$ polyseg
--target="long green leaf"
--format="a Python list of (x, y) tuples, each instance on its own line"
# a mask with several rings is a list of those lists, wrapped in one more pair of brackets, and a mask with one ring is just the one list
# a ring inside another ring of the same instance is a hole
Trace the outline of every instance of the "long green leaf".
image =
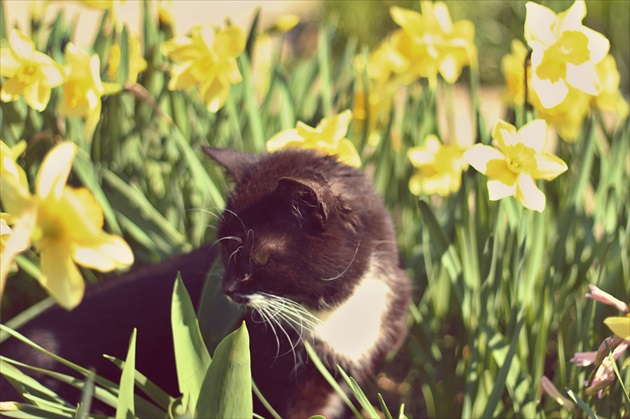
[(211, 358), (203, 341), (195, 311), (188, 293), (185, 288), (179, 273), (178, 273), (173, 292), (171, 312), (171, 318), (177, 374), (179, 389), (183, 395), (185, 410), (191, 412), (196, 405), (207, 369), (211, 363)]
[(251, 372), (249, 345), (249, 335), (244, 321), (241, 327), (227, 337), (218, 345), (200, 391), (204, 397), (199, 397), (195, 411), (197, 417), (224, 418), (243, 418), (252, 417), (253, 408)]
[(121, 375), (116, 413), (116, 418), (128, 418), (133, 419), (135, 416), (134, 393), (135, 356), (136, 348), (136, 340), (137, 330), (134, 329), (131, 337), (125, 364)]

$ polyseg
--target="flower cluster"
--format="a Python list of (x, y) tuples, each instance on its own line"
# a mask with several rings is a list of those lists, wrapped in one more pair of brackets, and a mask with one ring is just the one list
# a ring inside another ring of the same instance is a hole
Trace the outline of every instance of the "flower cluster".
[(487, 186), (490, 200), (497, 200), (512, 196), (526, 208), (542, 212), (546, 205), (545, 195), (537, 186), (535, 181), (541, 179), (551, 181), (568, 169), (566, 163), (556, 156), (544, 150), (548, 135), (546, 122), (540, 118), (523, 126), (520, 130), (505, 121), (500, 121), (494, 126), (493, 135), (497, 147), (480, 144), (467, 148), (456, 143), (444, 146), (433, 134), (426, 138), (424, 146), (412, 148), (408, 153), (408, 158), (418, 170), (410, 179), (409, 188), (413, 194), (436, 194), (446, 197), (460, 189), (462, 172), (470, 165), (488, 178)]
[(86, 188), (70, 188), (66, 184), (77, 149), (74, 144), (67, 142), (61, 143), (53, 148), (44, 159), (37, 174), (35, 193), (31, 194), (25, 172), (16, 162), (19, 149), (12, 149), (0, 140), (0, 199), (9, 216), (3, 216), (2, 235), (2, 248), (0, 272), (0, 293), (16, 255), (26, 250), (32, 245), (41, 256), (41, 274), (38, 279), (61, 306), (71, 310), (81, 301), (85, 286), (81, 273), (75, 264), (105, 272), (130, 266), (134, 260), (133, 252), (122, 238), (102, 231), (104, 221), (102, 210)]
[(197, 26), (191, 29), (191, 36), (178, 36), (167, 41), (162, 46), (162, 53), (175, 62), (171, 72), (171, 78), (168, 84), (168, 90), (185, 90), (197, 86), (208, 110), (216, 113), (224, 104), (228, 96), (230, 85), (239, 83), (242, 79), (236, 60), (245, 48), (245, 35), (241, 28), (234, 26), (230, 26), (225, 29), (217, 30), (208, 26)]
[(345, 137), (352, 118), (352, 111), (346, 110), (337, 115), (322, 119), (318, 125), (314, 128), (300, 121), (297, 123), (296, 128), (284, 130), (278, 133), (268, 140), (266, 145), (268, 152), (272, 152), (282, 149), (300, 148), (317, 150), (325, 154), (337, 156), (338, 160), (343, 163), (353, 167), (361, 167), (361, 159), (353, 143)]
[[(527, 66), (528, 51), (520, 41), (513, 41), (511, 53), (503, 58), (502, 69), (507, 84), (506, 100), (510, 105), (522, 106), (526, 99), (534, 108), (538, 116), (556, 128), (563, 139), (567, 141), (574, 141), (580, 132), (583, 120), (591, 108), (598, 108), (606, 111), (617, 112), (622, 118), (628, 114), (628, 106), (619, 91), (619, 75), (614, 58), (609, 53), (609, 41), (605, 36), (583, 25), (582, 21), (586, 14), (586, 6), (583, 0), (577, 0), (567, 11), (557, 14), (546, 7), (532, 2), (526, 3), (525, 38), (531, 51), (531, 65)], [(527, 85), (527, 99), (525, 90)]]
[(0, 75), (9, 78), (4, 84), (0, 93), (0, 99), (4, 102), (16, 101), (22, 95), (27, 104), (34, 109), (41, 112), (47, 107), (53, 87), (63, 86), (63, 96), (59, 103), (56, 111), (58, 115), (69, 117), (81, 117), (85, 119), (84, 136), (90, 140), (100, 117), (101, 105), (101, 97), (121, 90), (119, 85), (103, 83), (100, 76), (100, 61), (97, 54), (90, 54), (73, 44), (68, 42), (65, 51), (65, 66), (60, 65), (47, 55), (35, 50), (34, 42), (18, 29), (12, 29), (9, 35), (9, 46), (0, 50), (1, 60)]

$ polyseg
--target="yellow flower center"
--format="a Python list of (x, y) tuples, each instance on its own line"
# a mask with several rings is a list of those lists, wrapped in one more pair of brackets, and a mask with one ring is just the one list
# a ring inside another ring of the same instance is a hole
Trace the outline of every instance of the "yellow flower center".
[(53, 241), (57, 241), (63, 238), (65, 236), (63, 218), (58, 215), (57, 213), (47, 210), (46, 205), (40, 205), (38, 209), (37, 221), (37, 225), (33, 231), (32, 238), (33, 245), (40, 250), (45, 247), (47, 242)]
[(15, 76), (20, 83), (24, 85), (30, 85), (35, 81), (38, 70), (38, 66), (33, 63), (28, 63), (21, 68), (19, 72)]
[(555, 82), (566, 77), (566, 65), (569, 63), (576, 65), (582, 64), (586, 62), (590, 59), (590, 52), (588, 48), (588, 38), (584, 33), (577, 31), (564, 31), (556, 43), (545, 51), (542, 62), (537, 68), (536, 73), (540, 79), (547, 80)]
[(83, 99), (85, 95), (84, 91), (81, 88), (78, 82), (74, 81), (69, 81), (64, 87), (65, 89), (64, 94), (64, 98), (69, 108), (76, 108), (80, 104)]
[(534, 150), (520, 143), (509, 147), (506, 154), (508, 167), (513, 173), (518, 174), (522, 172), (529, 172), (534, 169), (536, 164), (534, 158), (535, 154)]

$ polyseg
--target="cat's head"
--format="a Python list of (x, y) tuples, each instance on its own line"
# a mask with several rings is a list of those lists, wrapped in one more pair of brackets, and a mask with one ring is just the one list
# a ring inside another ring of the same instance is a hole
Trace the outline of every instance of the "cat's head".
[[(338, 304), (350, 295), (354, 286), (367, 268), (370, 244), (359, 230), (360, 218), (348, 203), (334, 191), (327, 176), (334, 176), (334, 170), (350, 173), (332, 158), (305, 151), (279, 152), (260, 156), (228, 150), (207, 147), (203, 150), (224, 168), (236, 183), (218, 225), (217, 241), (221, 244), (225, 271), (222, 286), (223, 292), (237, 303), (254, 306), (260, 299), (278, 297), (284, 298), (314, 310), (322, 310)], [(304, 170), (305, 166), (315, 170)]]

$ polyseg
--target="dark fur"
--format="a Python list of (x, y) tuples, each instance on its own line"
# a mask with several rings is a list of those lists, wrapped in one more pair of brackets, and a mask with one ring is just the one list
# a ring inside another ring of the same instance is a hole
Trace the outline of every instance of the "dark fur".
[[(379, 273), (394, 291), (382, 337), (368, 362), (358, 365), (333, 354), (326, 344), (316, 339), (312, 340), (314, 347), (331, 372), (336, 373), (335, 364), (339, 364), (350, 374), (360, 380), (370, 376), (389, 350), (397, 348), (406, 334), (405, 320), (410, 297), (409, 283), (401, 268), (391, 220), (381, 201), (362, 172), (337, 162), (335, 157), (325, 156), (309, 151), (284, 151), (257, 157), (217, 149), (205, 148), (206, 153), (223, 165), (236, 181), (218, 230), (218, 238), (237, 237), (237, 239), (222, 239), (225, 273), (222, 285), (224, 292), (236, 302), (247, 304), (249, 295), (260, 292), (286, 297), (312, 310), (318, 311), (335, 308), (349, 298), (368, 270), (371, 258), (377, 258)], [(329, 401), (333, 391), (308, 359), (296, 330), (286, 326), (291, 342), (283, 335), (276, 336), (254, 311), (250, 311), (248, 324), (251, 340), (253, 376), (263, 394), (282, 416), (297, 417), (323, 413), (319, 410)], [(362, 333), (359, 328), (347, 332)]]

